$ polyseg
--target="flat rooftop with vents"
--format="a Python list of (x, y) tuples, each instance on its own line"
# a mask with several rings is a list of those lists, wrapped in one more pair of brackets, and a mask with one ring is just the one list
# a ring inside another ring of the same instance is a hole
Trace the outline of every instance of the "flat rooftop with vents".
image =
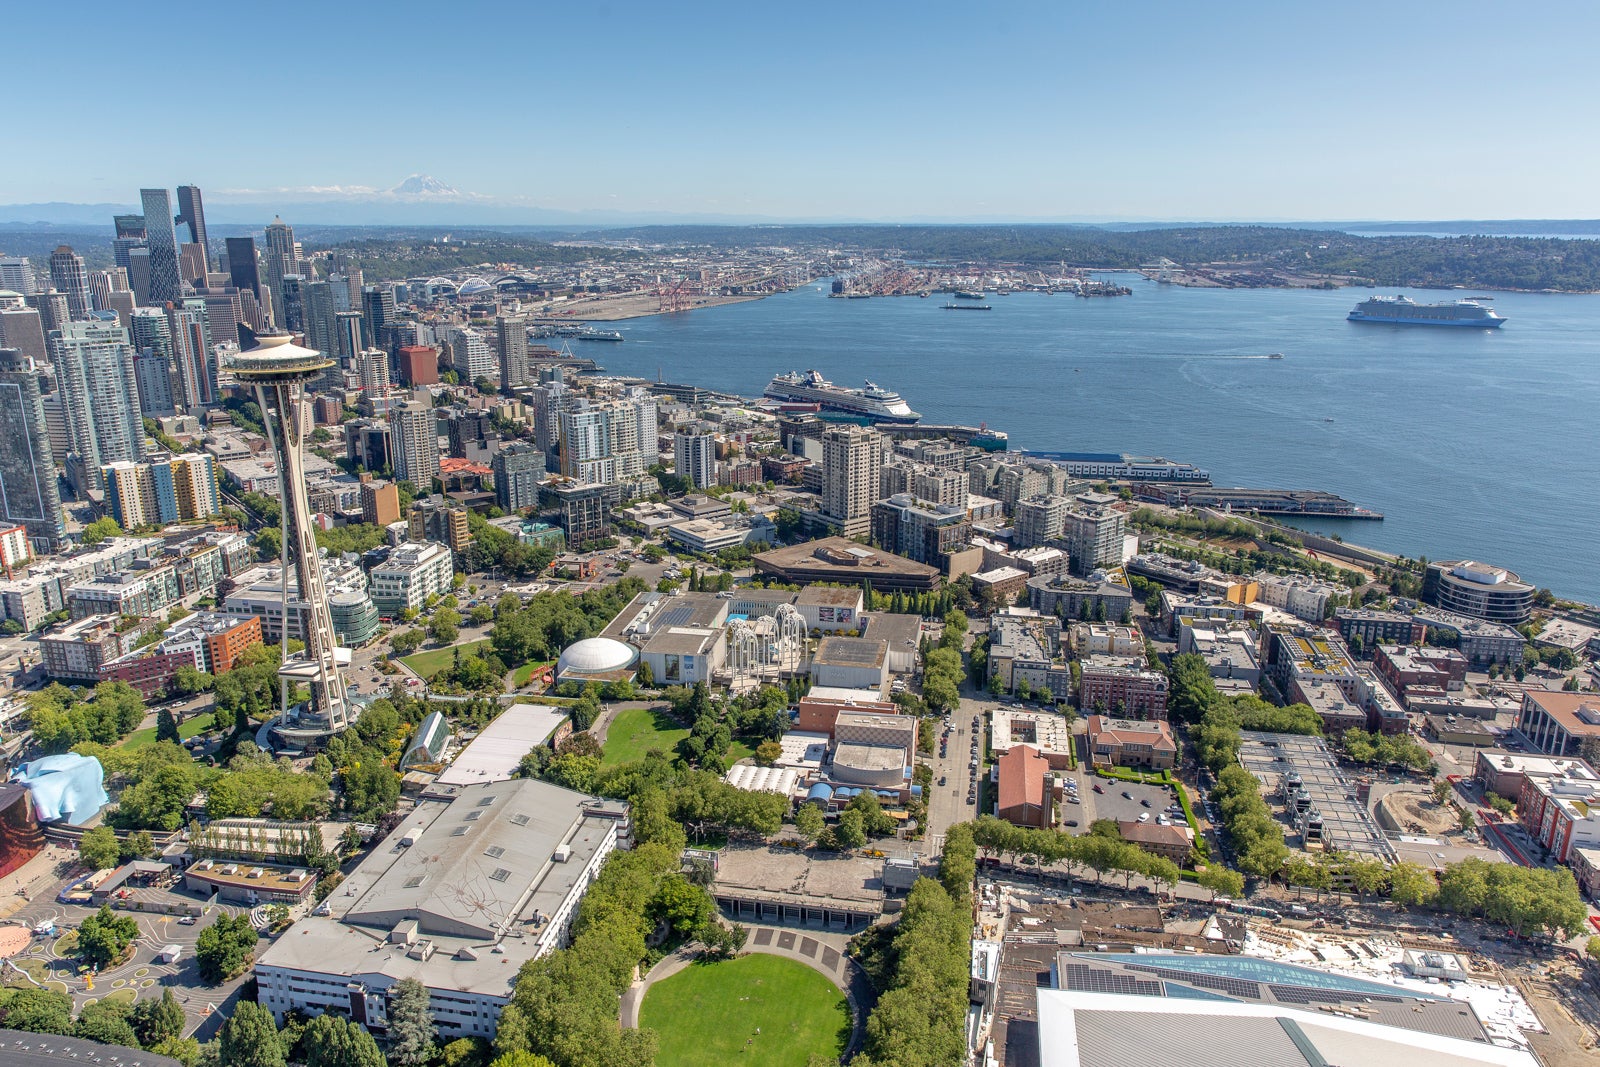
[(452, 1036), (492, 1037), (500, 1009), (508, 1002), (520, 964), (565, 944), (578, 903), (623, 831), (628, 808), (621, 803), (597, 799), (538, 780), (517, 780), (466, 786), (449, 799), (424, 799), (310, 916), (299, 921), (263, 952), (256, 966), (261, 1002), (281, 1019), (286, 1011), (334, 1011), (381, 1028), (391, 987), (404, 978), (416, 978), (428, 988), (437, 1030)]

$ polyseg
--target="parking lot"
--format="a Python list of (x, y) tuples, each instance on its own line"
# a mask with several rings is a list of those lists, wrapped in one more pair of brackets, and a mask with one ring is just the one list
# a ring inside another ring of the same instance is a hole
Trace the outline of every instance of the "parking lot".
[[(81, 965), (72, 952), (77, 926), (98, 908), (58, 902), (55, 894), (72, 879), (58, 877), (50, 879), (49, 889), (11, 914), (7, 921), (28, 930), (55, 928), (47, 935), (37, 935), (4, 965), (3, 983), (20, 987), (39, 985), (73, 996), (75, 1011), (106, 995), (130, 1000), (161, 996), (170, 987), (187, 1013), (185, 1033), (204, 1026), (209, 1017), (235, 996), (250, 974), (216, 986), (207, 986), (200, 977), (193, 950), (201, 932), (221, 915), (249, 910), (225, 905), (207, 905), (203, 896), (178, 889), (141, 889), (132, 894), (152, 906), (164, 903), (180, 903), (204, 910), (192, 923), (181, 922), (181, 916), (132, 911), (119, 911), (139, 923), (139, 936), (130, 959), (97, 975), (80, 972)], [(168, 945), (178, 948), (177, 962), (161, 962)], [(81, 869), (62, 861), (56, 869)], [(267, 945), (264, 938), (257, 952)]]
[[(1148, 814), (1152, 822), (1169, 806), (1177, 802), (1170, 788), (1097, 778), (1092, 772), (1078, 771), (1074, 776), (1079, 783), (1080, 804), (1063, 803), (1062, 820), (1077, 818), (1085, 830), (1094, 820), (1137, 821), (1141, 814)], [(1102, 792), (1094, 791), (1097, 785)]]

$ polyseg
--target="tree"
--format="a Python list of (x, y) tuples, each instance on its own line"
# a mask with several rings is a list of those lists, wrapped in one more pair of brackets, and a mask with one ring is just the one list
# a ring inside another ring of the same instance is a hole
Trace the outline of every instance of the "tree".
[(1417, 907), (1430, 903), (1439, 894), (1439, 886), (1431, 872), (1413, 863), (1403, 861), (1391, 867), (1389, 874), (1391, 899), (1404, 906)]
[[(172, 678), (172, 691), (181, 696), (191, 696), (210, 689), (214, 683), (213, 676), (186, 664), (177, 668)], [(175, 735), (171, 740), (179, 740)]]
[(1433, 803), (1437, 806), (1443, 806), (1448, 800), (1452, 792), (1452, 786), (1448, 780), (1441, 779), (1434, 782), (1431, 788), (1431, 795)]
[(171, 711), (164, 707), (158, 712), (156, 727), (156, 741), (170, 741), (176, 743), (181, 741), (177, 723)]
[(40, 988), (24, 987), (12, 995), (0, 1009), (0, 1022), (8, 1029), (69, 1036), (73, 1030), (72, 1012), (73, 1001), (68, 995)]
[(82, 536), (83, 545), (91, 546), (101, 543), (108, 538), (122, 536), (123, 530), (113, 517), (106, 516), (89, 523), (84, 529)]
[(847, 810), (841, 813), (834, 829), (834, 836), (841, 848), (848, 850), (859, 848), (865, 845), (867, 838), (864, 818), (860, 810)]
[(1592, 936), (1587, 939), (1585, 952), (1591, 959), (1600, 960), (1600, 936)]
[(113, 831), (108, 826), (100, 826), (85, 832), (79, 844), (79, 857), (86, 865), (96, 870), (102, 870), (118, 866), (121, 847)]
[(826, 825), (824, 817), (819, 809), (813, 804), (807, 803), (801, 805), (795, 812), (793, 821), (797, 831), (809, 841), (814, 842), (821, 834)]
[(384, 1058), (372, 1036), (360, 1025), (335, 1015), (325, 1014), (317, 1017), (307, 1027), (301, 1044), (306, 1050), (306, 1067), (385, 1067)]
[(391, 649), (396, 653), (402, 656), (415, 652), (421, 645), (425, 639), (424, 630), (413, 628), (392, 634), (389, 639)]
[(103, 968), (120, 959), (128, 947), (139, 935), (138, 922), (130, 916), (116, 916), (107, 905), (103, 905), (98, 912), (88, 917), (80, 924), (77, 954), (95, 969)]
[(406, 1067), (422, 1067), (433, 1056), (433, 1018), (429, 1009), (429, 994), (427, 988), (414, 978), (405, 978), (394, 985), (389, 1008), (389, 1058), (391, 1063)]
[(171, 989), (164, 989), (161, 999), (146, 998), (135, 1003), (129, 1013), (128, 1019), (142, 1044), (148, 1048), (168, 1039), (181, 1037), (185, 1022), (185, 1013)]
[(500, 1055), (491, 1062), (489, 1067), (557, 1067), (554, 1063), (546, 1057), (532, 1053), (521, 1048), (517, 1048)]
[(196, 957), (201, 978), (209, 984), (217, 984), (239, 973), (247, 966), (259, 938), (246, 913), (236, 916), (223, 915), (201, 933), (196, 943)]
[(428, 625), (428, 635), (439, 644), (449, 644), (457, 639), (459, 633), (460, 615), (454, 608), (441, 607), (436, 609)]
[(704, 888), (692, 884), (681, 875), (672, 875), (662, 880), (650, 904), (650, 914), (659, 921), (665, 922), (677, 936), (686, 936), (710, 922), (715, 912), (715, 904)]
[(1244, 879), (1242, 875), (1218, 864), (1213, 864), (1198, 874), (1196, 880), (1203, 887), (1211, 890), (1214, 900), (1218, 896), (1236, 898), (1243, 894), (1244, 886)]
[(129, 1008), (126, 1004), (107, 1000), (101, 1000), (84, 1007), (73, 1030), (73, 1036), (100, 1043), (139, 1049), (141, 1045), (138, 1035), (128, 1019)]
[(755, 749), (754, 756), (758, 763), (764, 766), (771, 766), (776, 760), (782, 756), (782, 745), (776, 741), (769, 740), (763, 742)]

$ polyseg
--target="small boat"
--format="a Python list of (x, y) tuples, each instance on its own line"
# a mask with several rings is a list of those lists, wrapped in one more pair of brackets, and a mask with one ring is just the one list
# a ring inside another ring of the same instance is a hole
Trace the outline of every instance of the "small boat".
[(1269, 353), (1267, 358), (1273, 360), (1280, 360), (1284, 358), (1283, 353), (1279, 352)]
[(984, 311), (991, 310), (993, 306), (986, 304), (960, 303), (951, 302), (942, 305), (943, 309), (952, 310), (979, 310)]

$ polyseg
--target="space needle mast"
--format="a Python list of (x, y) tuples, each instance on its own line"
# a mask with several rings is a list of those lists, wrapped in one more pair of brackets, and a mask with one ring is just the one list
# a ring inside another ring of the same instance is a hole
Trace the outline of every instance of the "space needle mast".
[[(292, 632), (288, 575), (289, 559), (293, 560), (300, 602), (306, 607), (305, 650), (284, 657), (280, 672), (280, 714), (274, 730), (285, 743), (304, 745), (344, 730), (351, 721), (351, 706), (339, 665), (349, 662), (349, 649), (338, 648), (321, 570), (305, 479), (301, 410), (305, 386), (335, 364), (320, 352), (295, 345), (287, 333), (259, 335), (256, 347), (235, 356), (228, 364), (237, 382), (253, 385), (269, 439), (278, 460), (282, 525), (284, 648)], [(301, 684), (309, 685), (309, 701), (290, 707), (290, 693)]]

